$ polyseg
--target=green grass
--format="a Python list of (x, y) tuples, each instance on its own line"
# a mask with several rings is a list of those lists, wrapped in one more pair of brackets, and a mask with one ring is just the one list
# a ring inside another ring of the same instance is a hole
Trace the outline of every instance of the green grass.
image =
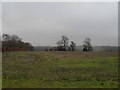
[(3, 55), (3, 61), (2, 59), (3, 67), (3, 88), (117, 88), (118, 86), (118, 61), (117, 52), (4, 52)]

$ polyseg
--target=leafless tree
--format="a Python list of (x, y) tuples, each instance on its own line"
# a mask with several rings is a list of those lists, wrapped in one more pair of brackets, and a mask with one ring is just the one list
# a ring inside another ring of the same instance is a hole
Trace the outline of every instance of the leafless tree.
[(75, 51), (76, 43), (75, 43), (72, 41), (71, 40), (70, 49), (71, 51)]
[(91, 39), (89, 37), (85, 38), (86, 39), (82, 42), (84, 43), (83, 46), (83, 48), (84, 46), (83, 51), (92, 51), (93, 49), (92, 50)]
[(57, 44), (60, 51), (63, 51), (61, 50), (66, 51), (68, 47), (69, 40), (67, 36), (64, 35), (60, 37), (62, 38), (62, 39), (58, 41), (57, 41), (56, 45)]

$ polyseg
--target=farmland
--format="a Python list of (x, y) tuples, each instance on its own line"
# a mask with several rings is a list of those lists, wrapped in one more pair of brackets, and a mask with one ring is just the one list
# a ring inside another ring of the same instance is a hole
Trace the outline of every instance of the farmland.
[(2, 60), (3, 68), (2, 66), (3, 72), (3, 88), (117, 88), (118, 86), (118, 59), (117, 52), (68, 52), (60, 51), (62, 52), (57, 51), (45, 52), (32, 52), (24, 51), (22, 52), (3, 52)]

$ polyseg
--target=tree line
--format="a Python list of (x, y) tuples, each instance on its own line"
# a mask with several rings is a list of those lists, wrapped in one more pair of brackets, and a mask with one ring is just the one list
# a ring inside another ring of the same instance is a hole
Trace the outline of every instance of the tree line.
[[(21, 51), (19, 50), (24, 51), (32, 51), (33, 50), (33, 46), (28, 42), (24, 42), (23, 43), (22, 38), (18, 37), (17, 35), (3, 34), (2, 37), (2, 50), (5, 51), (5, 50), (8, 51), (6, 50), (11, 51), (9, 50), (14, 51)], [(76, 43), (74, 41), (70, 41), (68, 37), (64, 35), (60, 37), (62, 38), (56, 42), (57, 46), (52, 48), (45, 48), (45, 51), (75, 51), (76, 49)], [(92, 51), (93, 49), (91, 43), (91, 39), (90, 38), (86, 38), (83, 42), (83, 51)]]
[(23, 42), (21, 38), (16, 35), (4, 34), (2, 36), (2, 51), (32, 51), (33, 50), (33, 46), (28, 42)]
[[(76, 51), (76, 43), (74, 41), (70, 41), (68, 37), (64, 35), (60, 37), (62, 38), (56, 42), (57, 46), (52, 48), (47, 49), (49, 48), (45, 48), (45, 51)], [(85, 40), (83, 42), (83, 51), (93, 51), (92, 44), (91, 43), (91, 39), (89, 37), (85, 38)], [(69, 45), (69, 43), (70, 43), (70, 44)]]
[[(58, 41), (57, 41), (56, 45), (57, 43), (57, 50), (60, 51), (75, 51), (76, 47), (76, 43), (74, 41), (70, 41), (70, 45), (69, 42), (69, 38), (66, 36), (64, 35), (60, 37), (62, 38)], [(93, 51), (92, 44), (91, 43), (91, 39), (89, 37), (85, 38), (85, 40), (83, 42), (83, 51)]]

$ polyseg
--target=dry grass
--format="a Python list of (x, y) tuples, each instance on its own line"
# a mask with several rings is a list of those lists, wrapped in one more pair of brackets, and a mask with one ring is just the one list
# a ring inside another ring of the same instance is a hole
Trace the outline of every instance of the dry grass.
[(55, 52), (50, 52), (4, 52), (3, 55), (3, 87), (6, 88), (48, 88), (68, 88), (66, 87), (73, 88), (116, 88), (118, 84), (118, 61), (117, 52)]

